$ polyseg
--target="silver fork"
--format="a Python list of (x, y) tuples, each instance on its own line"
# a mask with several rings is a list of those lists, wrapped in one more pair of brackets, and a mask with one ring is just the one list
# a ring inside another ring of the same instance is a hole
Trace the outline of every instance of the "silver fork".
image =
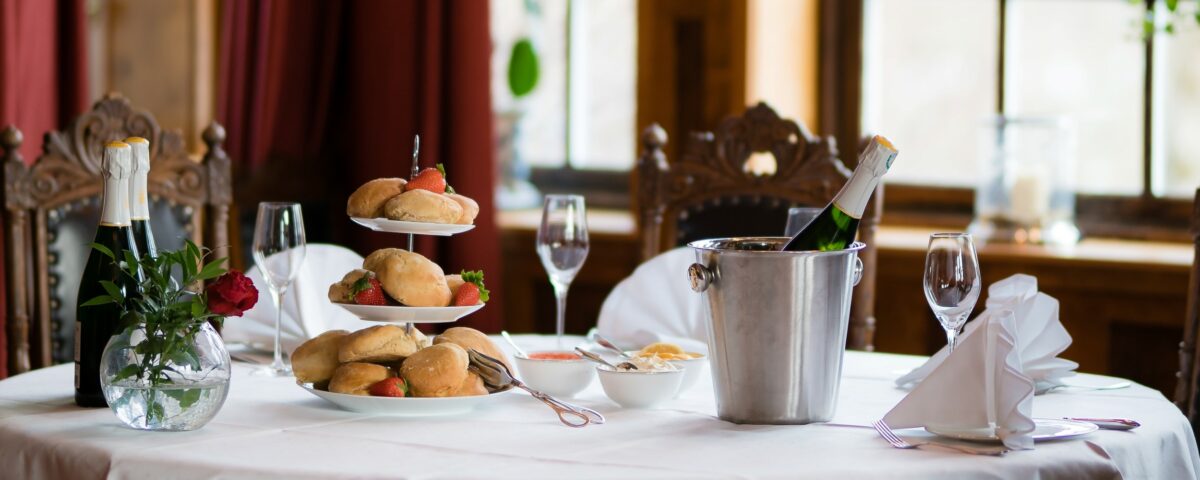
[(871, 424), (879, 434), (894, 447), (900, 449), (913, 449), (927, 445), (948, 448), (966, 453), (980, 455), (1001, 456), (1011, 451), (1005, 448), (997, 449), (980, 449), (969, 447), (949, 444), (930, 442), (917, 442), (911, 443), (897, 436), (883, 420), (879, 420)]

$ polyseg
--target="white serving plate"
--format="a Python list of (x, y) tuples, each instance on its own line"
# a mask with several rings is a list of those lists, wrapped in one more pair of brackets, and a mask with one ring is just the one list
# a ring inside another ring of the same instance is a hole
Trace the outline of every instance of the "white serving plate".
[(473, 306), (457, 307), (421, 307), (364, 305), (341, 303), (334, 303), (363, 320), (381, 322), (404, 323), (451, 323), (482, 308), (487, 303), (481, 303)]
[[(1094, 432), (1099, 429), (1097, 425), (1085, 422), (1060, 419), (1033, 419), (1036, 426), (1032, 436), (1035, 441), (1054, 440), (1076, 437)], [(971, 429), (954, 429), (927, 427), (924, 429), (936, 435), (963, 440), (985, 442), (998, 442), (999, 440), (992, 428)]]
[(348, 411), (370, 414), (415, 417), (420, 417), (463, 414), (494, 401), (511, 390), (501, 391), (487, 395), (435, 398), (404, 397), (400, 398), (353, 395), (329, 392), (315, 389), (309, 384), (297, 383), (301, 388)]
[(384, 218), (371, 218), (351, 217), (351, 220), (374, 231), (443, 236), (448, 236), (468, 231), (474, 228), (474, 224), (449, 224), (392, 220)]

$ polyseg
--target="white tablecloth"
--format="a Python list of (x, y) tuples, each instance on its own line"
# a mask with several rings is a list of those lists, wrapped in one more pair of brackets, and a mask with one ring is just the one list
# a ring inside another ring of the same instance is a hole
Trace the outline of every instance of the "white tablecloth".
[[(521, 392), (504, 395), (483, 409), (461, 416), (417, 419), (361, 415), (341, 410), (297, 387), (292, 380), (250, 377), (248, 366), (237, 363), (228, 401), (213, 421), (199, 431), (175, 433), (140, 432), (123, 427), (108, 409), (80, 409), (72, 403), (72, 368), (66, 365), (39, 370), (0, 381), (0, 478), (335, 478), (750, 478), (1017, 478), (1138, 478), (1177, 479), (1197, 477), (1197, 447), (1183, 415), (1158, 392), (1139, 385), (1115, 391), (1060, 391), (1035, 398), (1035, 417), (1120, 417), (1137, 419), (1144, 426), (1131, 432), (1100, 431), (1078, 440), (1038, 443), (1035, 450), (1014, 452), (1002, 457), (971, 456), (942, 450), (894, 450), (866, 425), (879, 418), (905, 394), (891, 385), (899, 371), (919, 365), (921, 357), (853, 352), (847, 353), (837, 416), (830, 424), (799, 426), (737, 425), (716, 420), (711, 385), (707, 379), (660, 410), (625, 410), (608, 401), (596, 381), (576, 402), (603, 412), (609, 423), (578, 429), (563, 427), (549, 409)], [(518, 342), (545, 345), (548, 338), (520, 336)]]

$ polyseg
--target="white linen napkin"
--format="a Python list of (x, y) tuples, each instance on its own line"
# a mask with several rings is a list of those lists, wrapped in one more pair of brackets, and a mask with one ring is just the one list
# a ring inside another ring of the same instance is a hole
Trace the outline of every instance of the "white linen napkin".
[(884, 416), (884, 421), (892, 428), (928, 427), (939, 430), (994, 429), (996, 436), (1010, 449), (1033, 449), (1032, 433), (1036, 427), (1031, 417), (1034, 382), (1022, 373), (1020, 356), (1015, 335), (1015, 321), (1013, 311), (999, 310), (985, 318), (977, 320), (980, 324), (975, 333), (958, 344), (954, 352)]
[[(959, 340), (963, 341), (972, 334), (983, 321), (1002, 311), (1011, 311), (1015, 316), (1017, 341), (1023, 373), (1034, 380), (1039, 394), (1063, 383), (1062, 379), (1075, 374), (1078, 363), (1056, 357), (1071, 345), (1072, 339), (1059, 319), (1059, 304), (1056, 299), (1038, 291), (1036, 277), (1023, 274), (1017, 274), (996, 282), (989, 286), (985, 310), (973, 321), (967, 324)], [(944, 361), (947, 355), (947, 348), (943, 347), (924, 364), (896, 380), (896, 384), (902, 387), (919, 382)]]
[(688, 267), (696, 261), (694, 251), (687, 247), (680, 247), (658, 255), (639, 266), (629, 277), (621, 281), (605, 299), (599, 315), (597, 327), (600, 333), (622, 347), (634, 349), (659, 341), (678, 344), (688, 351), (707, 353), (707, 334), (701, 295), (691, 290), (687, 274)]
[[(348, 272), (362, 266), (363, 258), (355, 252), (342, 246), (327, 244), (309, 244), (306, 248), (305, 260), (299, 273), (284, 297), (283, 314), (281, 322), (281, 344), (284, 350), (289, 352), (308, 339), (334, 329), (358, 330), (375, 323), (361, 320), (328, 300), (328, 289), (331, 284), (338, 281)], [(241, 317), (229, 317), (224, 323), (222, 334), (226, 342), (239, 342), (267, 349), (272, 348), (277, 309), (267, 284), (257, 266), (252, 266), (246, 273), (259, 291), (259, 302)]]

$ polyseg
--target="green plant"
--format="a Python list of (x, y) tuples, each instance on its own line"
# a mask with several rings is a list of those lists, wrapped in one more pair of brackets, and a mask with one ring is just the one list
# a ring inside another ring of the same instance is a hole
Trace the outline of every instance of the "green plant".
[[(1155, 0), (1151, 1), (1139, 0), (1128, 0), (1133, 4), (1144, 4), (1146, 8), (1143, 18), (1142, 23), (1143, 36), (1148, 37), (1152, 36), (1158, 29), (1156, 20), (1157, 12), (1155, 6), (1158, 1), (1163, 1), (1166, 10), (1164, 23), (1161, 30), (1172, 35), (1175, 31), (1176, 20), (1186, 15), (1184, 11), (1179, 8), (1181, 4), (1180, 0)], [(1199, 25), (1200, 23), (1200, 0), (1194, 0), (1195, 8), (1190, 14)]]

